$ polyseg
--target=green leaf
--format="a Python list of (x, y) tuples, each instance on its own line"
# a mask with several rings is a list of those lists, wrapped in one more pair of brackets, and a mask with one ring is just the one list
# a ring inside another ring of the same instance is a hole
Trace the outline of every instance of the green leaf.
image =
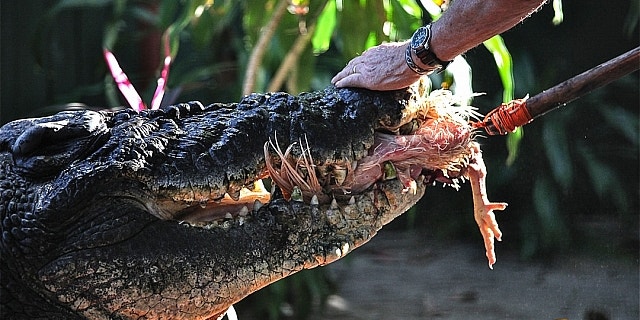
[(210, 44), (211, 40), (214, 38), (213, 35), (217, 30), (217, 25), (221, 20), (219, 16), (214, 16), (210, 10), (205, 10), (198, 16), (194, 16), (190, 23), (192, 40), (197, 46), (199, 48), (203, 48)]
[(389, 6), (385, 6), (385, 10), (387, 11), (387, 17), (391, 25), (391, 29), (389, 32), (389, 36), (392, 41), (401, 41), (410, 38), (414, 31), (421, 26), (421, 19), (422, 13), (420, 8), (415, 1), (399, 0), (389, 0)]
[(549, 118), (543, 127), (542, 138), (545, 144), (545, 152), (547, 156), (553, 177), (564, 189), (565, 191), (568, 190), (572, 182), (573, 176), (572, 160), (570, 156), (570, 149), (568, 137), (567, 137), (564, 124), (557, 118)]
[(316, 57), (313, 53), (311, 46), (308, 46), (301, 54), (296, 67), (294, 67), (287, 82), (287, 91), (293, 94), (297, 94), (303, 91), (308, 91), (311, 85), (312, 75), (314, 74), (316, 63)]
[(314, 54), (319, 54), (324, 52), (328, 50), (333, 33), (336, 26), (336, 18), (337, 12), (336, 5), (335, 1), (329, 1), (322, 12), (318, 18), (316, 26), (315, 32), (311, 40)]
[(493, 56), (503, 85), (503, 102), (508, 102), (513, 100), (514, 92), (513, 72), (511, 55), (505, 44), (503, 39), (500, 35), (496, 35), (483, 43)]
[(524, 131), (521, 127), (517, 127), (515, 131), (507, 135), (506, 139), (506, 143), (508, 152), (508, 155), (506, 161), (506, 166), (511, 166), (515, 161), (517, 157), (519, 150), (519, 146), (522, 139), (524, 135)]
[(628, 204), (627, 194), (619, 182), (620, 178), (616, 171), (613, 167), (607, 165), (600, 161), (594, 156), (593, 151), (582, 142), (578, 142), (577, 145), (578, 153), (584, 160), (585, 166), (592, 186), (599, 197), (609, 203), (612, 203), (619, 208), (626, 208)]
[(540, 177), (535, 182), (533, 192), (533, 200), (535, 207), (539, 224), (540, 224), (541, 237), (540, 237), (543, 247), (558, 247), (567, 241), (568, 233), (567, 228), (561, 217), (560, 210), (560, 205), (556, 190), (546, 177)]
[[(368, 48), (367, 43), (372, 43), (376, 44), (377, 38), (375, 35), (377, 31), (382, 32), (382, 27), (383, 23), (378, 15), (372, 15), (368, 13), (369, 9), (367, 6), (370, 2), (363, 3), (359, 1), (344, 1), (342, 4), (342, 10), (340, 13), (340, 22), (338, 25), (338, 35), (341, 36), (338, 43), (341, 47), (342, 51), (346, 58), (350, 59), (360, 54)], [(374, 35), (374, 41), (370, 40), (372, 32)]]
[(624, 28), (623, 28), (625, 32), (628, 37), (632, 37), (635, 29), (637, 28), (640, 14), (640, 6), (639, 2), (635, 0), (631, 0), (629, 10), (627, 16), (625, 17)]
[(554, 25), (558, 25), (563, 22), (563, 17), (562, 0), (553, 0), (554, 18), (553, 16), (552, 22)]
[(75, 9), (94, 8), (103, 7), (112, 3), (114, 0), (61, 0), (53, 6), (51, 10), (46, 14), (50, 16), (55, 15), (61, 11), (67, 9), (72, 9), (77, 8)]
[[(497, 35), (484, 42), (484, 46), (490, 51), (495, 61), (503, 87), (503, 102), (510, 102), (514, 96), (514, 82), (512, 60), (510, 53), (505, 44), (503, 38), (499, 35)], [(506, 161), (508, 165), (512, 164), (516, 159), (521, 139), (523, 135), (523, 128), (519, 128), (507, 137), (507, 144), (508, 156)]]
[(597, 109), (602, 115), (607, 124), (619, 132), (633, 144), (638, 147), (639, 141), (638, 131), (639, 133), (638, 119), (636, 115), (620, 107), (612, 105), (608, 105)]
[(451, 85), (451, 89), (455, 94), (461, 98), (467, 98), (466, 103), (470, 103), (474, 95), (472, 84), (472, 72), (471, 67), (463, 56), (458, 56), (449, 65), (445, 71), (444, 76), (445, 76), (443, 82), (447, 82)]
[(118, 36), (120, 30), (124, 25), (124, 21), (116, 21), (118, 22), (106, 24), (104, 34), (102, 45), (104, 49), (105, 48), (112, 50), (117, 42)]
[(175, 20), (178, 11), (180, 7), (180, 1), (161, 1), (159, 8), (159, 24), (160, 28), (165, 29), (169, 27)]

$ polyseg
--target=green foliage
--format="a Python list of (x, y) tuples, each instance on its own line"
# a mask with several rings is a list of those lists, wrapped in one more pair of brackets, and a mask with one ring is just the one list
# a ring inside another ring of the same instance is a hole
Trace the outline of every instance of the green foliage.
[[(515, 86), (513, 74), (513, 65), (511, 55), (501, 35), (497, 35), (487, 40), (483, 44), (493, 56), (497, 68), (503, 85), (503, 95), (502, 100), (506, 103), (514, 99), (514, 94)], [(512, 165), (517, 156), (519, 146), (524, 134), (523, 128), (519, 127), (512, 133), (507, 136), (507, 144), (508, 156), (506, 162), (507, 165)], [(554, 25), (560, 24), (563, 20), (562, 0), (553, 0), (554, 17), (552, 21)]]
[(508, 102), (514, 99), (514, 89), (513, 72), (512, 59), (510, 54), (503, 39), (499, 34), (483, 42), (484, 45), (493, 56), (504, 88), (503, 91), (503, 102)]
[(331, 40), (336, 24), (337, 9), (335, 1), (329, 1), (319, 17), (316, 30), (312, 38), (313, 54), (320, 54), (326, 52), (329, 48)]
[[(502, 101), (506, 103), (514, 99), (514, 90), (515, 86), (514, 81), (512, 59), (510, 54), (503, 39), (500, 35), (496, 35), (483, 43), (492, 55), (497, 67), (503, 87)], [(512, 165), (517, 156), (518, 150), (523, 134), (522, 128), (517, 128), (516, 131), (508, 135), (507, 142), (508, 156), (506, 161), (507, 165)]]
[[(580, 116), (571, 110), (563, 110), (546, 119), (541, 125), (542, 134), (539, 147), (544, 153), (544, 158), (527, 169), (536, 173), (531, 201), (534, 211), (523, 220), (528, 222), (521, 225), (523, 233), (536, 236), (522, 238), (522, 256), (531, 257), (540, 253), (560, 252), (568, 249), (573, 243), (574, 232), (568, 224), (582, 216), (596, 214), (626, 221), (637, 215), (633, 198), (638, 189), (637, 181), (628, 181), (624, 173), (635, 173), (622, 169), (634, 167), (638, 162), (638, 151), (640, 147), (638, 136), (639, 128), (637, 117), (610, 100), (616, 90), (638, 93), (638, 80), (626, 81), (624, 79), (615, 83), (614, 88), (604, 88), (581, 100), (581, 112), (587, 116)], [(592, 133), (576, 132), (575, 128), (592, 127), (598, 131)], [(535, 159), (530, 155), (536, 151), (528, 151), (522, 156), (531, 159)]]
[(564, 19), (564, 15), (562, 7), (562, 0), (553, 0), (554, 17), (553, 17), (552, 21), (554, 25), (559, 25)]

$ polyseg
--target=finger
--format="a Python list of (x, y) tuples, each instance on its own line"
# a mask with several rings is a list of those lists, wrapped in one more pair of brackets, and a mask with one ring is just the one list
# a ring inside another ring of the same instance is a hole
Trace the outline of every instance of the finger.
[(337, 82), (344, 78), (345, 78), (354, 73), (354, 67), (362, 63), (360, 62), (361, 56), (358, 56), (349, 61), (345, 67), (337, 74), (332, 78), (331, 83), (335, 85)]
[(348, 75), (348, 76), (338, 81), (334, 84), (335, 86), (340, 88), (345, 87), (354, 87), (367, 88), (367, 85), (362, 76), (359, 72), (354, 74)]
[(345, 68), (341, 71), (332, 79), (332, 83), (334, 84), (342, 79), (346, 78), (354, 74), (358, 73), (358, 67), (363, 65), (360, 63), (356, 62), (355, 58), (349, 62)]
[(341, 80), (349, 76), (351, 68), (348, 64), (347, 67), (346, 67), (338, 73), (332, 78), (331, 83), (335, 85)]

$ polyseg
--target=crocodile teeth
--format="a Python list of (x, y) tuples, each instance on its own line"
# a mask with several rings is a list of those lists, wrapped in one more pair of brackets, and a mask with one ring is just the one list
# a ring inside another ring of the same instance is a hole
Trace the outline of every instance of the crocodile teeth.
[(337, 185), (339, 186), (343, 185), (347, 175), (347, 169), (345, 168), (337, 168), (333, 170), (333, 175)]
[(319, 205), (319, 201), (317, 195), (314, 194), (311, 199), (310, 204), (311, 205)]
[(351, 196), (349, 200), (349, 204), (348, 202), (349, 205), (354, 205), (355, 203), (355, 197), (353, 196)]
[(253, 209), (254, 211), (258, 211), (263, 205), (257, 198), (254, 202), (254, 206)]
[(238, 214), (240, 217), (244, 217), (247, 216), (247, 215), (249, 211), (247, 207), (248, 206), (243, 206), (239, 212)]
[(274, 183), (272, 183), (270, 193), (272, 197), (275, 194), (276, 190), (276, 184)]
[(240, 197), (240, 190), (236, 190), (238, 191), (227, 191), (228, 194), (233, 200), (238, 201)]
[(336, 200), (334, 199), (336, 198), (334, 198), (331, 203), (330, 205), (330, 209), (337, 210), (335, 209), (339, 209), (339, 207)]
[(342, 254), (343, 256), (347, 254), (349, 252), (350, 248), (350, 247), (349, 243), (346, 242), (342, 244), (341, 248)]
[(225, 219), (232, 219), (233, 217), (231, 213), (229, 212), (228, 211), (225, 215)]

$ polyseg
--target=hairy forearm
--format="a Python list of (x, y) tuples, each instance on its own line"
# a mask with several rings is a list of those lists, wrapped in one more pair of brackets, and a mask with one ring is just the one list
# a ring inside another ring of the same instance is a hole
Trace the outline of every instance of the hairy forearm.
[(444, 61), (448, 61), (474, 47), (486, 40), (511, 28), (523, 20), (545, 3), (547, 0), (458, 0), (453, 2), (447, 11), (437, 21), (432, 24), (432, 31), (431, 48), (438, 58)]
[[(431, 29), (430, 49), (441, 61), (448, 61), (476, 46), (495, 35), (504, 32), (519, 23), (544, 4), (548, 0), (455, 0), (442, 17), (432, 24)], [(360, 87), (375, 90), (395, 90), (407, 87), (419, 79), (421, 75), (410, 68), (405, 59), (405, 54), (409, 41), (378, 45), (366, 51), (361, 55), (351, 60), (343, 70), (332, 79), (332, 83), (338, 87)], [(427, 70), (433, 70), (433, 66), (424, 65), (414, 50), (412, 60), (420, 68)]]

